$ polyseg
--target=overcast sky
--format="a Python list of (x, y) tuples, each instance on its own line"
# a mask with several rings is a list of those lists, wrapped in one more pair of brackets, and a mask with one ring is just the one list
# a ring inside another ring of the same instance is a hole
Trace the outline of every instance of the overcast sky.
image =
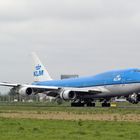
[(60, 74), (78, 74), (82, 76), (91, 75), (109, 70), (140, 67), (140, 7), (140, 0), (4, 0), (0, 2), (0, 69), (0, 81), (16, 82), (21, 83), (28, 83), (32, 82), (32, 69), (31, 65), (32, 63), (30, 54), (33, 50), (38, 54), (40, 58), (49, 71), (51, 75), (54, 79), (59, 79)]

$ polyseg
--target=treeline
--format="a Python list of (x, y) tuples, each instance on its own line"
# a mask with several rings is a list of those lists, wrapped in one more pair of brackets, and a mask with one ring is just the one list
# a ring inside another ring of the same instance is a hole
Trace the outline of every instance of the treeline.
[(0, 102), (39, 102), (44, 100), (40, 100), (40, 97), (37, 95), (23, 96), (18, 94), (14, 95), (8, 95), (10, 94), (6, 95), (0, 95)]

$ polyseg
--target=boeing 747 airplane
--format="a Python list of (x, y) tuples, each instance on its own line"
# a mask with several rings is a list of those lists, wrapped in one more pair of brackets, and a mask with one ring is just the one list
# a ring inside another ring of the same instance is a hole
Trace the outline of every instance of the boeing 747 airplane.
[(47, 96), (51, 96), (57, 98), (69, 101), (71, 101), (71, 106), (90, 106), (94, 107), (97, 100), (98, 100), (102, 103), (102, 107), (109, 107), (111, 98), (116, 97), (124, 96), (130, 102), (134, 104), (137, 104), (140, 100), (140, 69), (134, 69), (116, 70), (103, 73), (94, 76), (77, 78), (60, 80), (53, 80), (50, 76), (48, 72), (35, 53), (33, 53), (34, 65), (34, 72), (33, 70), (34, 82), (31, 84), (16, 84), (6, 83), (4, 82), (0, 83), (1, 86), (8, 86), (12, 87), (17, 90), (19, 94), (24, 95), (29, 95), (33, 94), (42, 93), (46, 94)]

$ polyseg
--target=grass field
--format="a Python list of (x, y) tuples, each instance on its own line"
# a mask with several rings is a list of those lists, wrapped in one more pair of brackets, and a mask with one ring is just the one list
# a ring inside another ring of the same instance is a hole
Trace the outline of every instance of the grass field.
[(0, 140), (58, 140), (127, 140), (140, 140), (140, 135), (139, 131), (140, 129), (140, 108), (72, 108), (68, 106), (55, 106), (47, 107), (43, 104), (1, 104), (0, 109)]
[(0, 122), (0, 127), (1, 125), (0, 132), (0, 139), (3, 140), (32, 140), (139, 140), (140, 136), (139, 130), (140, 128), (140, 123), (131, 122), (114, 122), (94, 121), (80, 121), (82, 120), (76, 121), (70, 121), (50, 120), (45, 120), (25, 119), (2, 119), (1, 117)]

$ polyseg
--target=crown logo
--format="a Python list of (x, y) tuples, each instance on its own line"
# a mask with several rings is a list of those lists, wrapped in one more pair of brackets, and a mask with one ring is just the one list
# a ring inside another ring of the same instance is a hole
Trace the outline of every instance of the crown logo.
[(36, 71), (37, 70), (40, 70), (41, 69), (41, 65), (37, 64), (39, 65), (35, 66)]

